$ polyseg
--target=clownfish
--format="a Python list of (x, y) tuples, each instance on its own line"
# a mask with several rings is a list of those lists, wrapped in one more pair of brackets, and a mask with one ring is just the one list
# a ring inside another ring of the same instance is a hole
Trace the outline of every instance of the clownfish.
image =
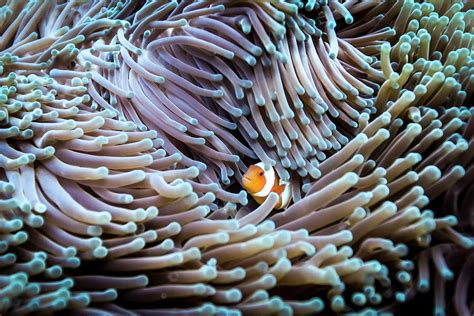
[(289, 182), (278, 178), (273, 167), (265, 171), (263, 161), (254, 165), (251, 165), (247, 171), (243, 176), (242, 183), (243, 181), (243, 186), (247, 191), (255, 199), (257, 203), (262, 204), (271, 192), (277, 193), (280, 197), (280, 199), (274, 208), (279, 209), (285, 208), (289, 205), (291, 198), (291, 190)]

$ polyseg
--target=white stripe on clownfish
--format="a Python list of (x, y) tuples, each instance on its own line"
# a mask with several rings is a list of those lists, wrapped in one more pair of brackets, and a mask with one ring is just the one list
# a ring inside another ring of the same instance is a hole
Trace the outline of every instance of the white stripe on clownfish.
[(265, 181), (266, 181), (264, 187), (258, 192), (254, 194), (253, 195), (253, 196), (260, 197), (265, 197), (269, 195), (274, 185), (276, 177), (273, 167), (271, 167), (267, 170), (265, 170), (263, 161), (256, 164), (256, 166), (262, 169), (264, 173)]
[(291, 200), (291, 192), (290, 183), (287, 181), (279, 179), (279, 185), (285, 185), (285, 189), (284, 190), (281, 194), (281, 204), (279, 208), (277, 209), (282, 209), (288, 207), (289, 204)]

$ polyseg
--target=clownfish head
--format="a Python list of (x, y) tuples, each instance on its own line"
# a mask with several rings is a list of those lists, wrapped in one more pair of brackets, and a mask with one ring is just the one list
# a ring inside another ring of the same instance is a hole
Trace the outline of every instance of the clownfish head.
[(261, 191), (264, 188), (266, 181), (264, 169), (259, 166), (255, 165), (251, 165), (243, 176), (243, 186), (247, 191), (248, 193), (253, 194), (254, 194)]
[(266, 170), (264, 169), (264, 165), (261, 161), (260, 163), (250, 166), (246, 173), (243, 176), (243, 185), (247, 192), (254, 196), (262, 197), (266, 197), (271, 191), (275, 182), (276, 178), (275, 172), (273, 168)]

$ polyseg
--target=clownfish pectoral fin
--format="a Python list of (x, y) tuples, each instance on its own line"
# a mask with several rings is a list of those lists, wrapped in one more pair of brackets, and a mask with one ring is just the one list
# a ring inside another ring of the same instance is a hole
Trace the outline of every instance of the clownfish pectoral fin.
[(268, 197), (263, 197), (253, 196), (254, 200), (260, 205), (263, 204), (263, 203), (266, 199)]

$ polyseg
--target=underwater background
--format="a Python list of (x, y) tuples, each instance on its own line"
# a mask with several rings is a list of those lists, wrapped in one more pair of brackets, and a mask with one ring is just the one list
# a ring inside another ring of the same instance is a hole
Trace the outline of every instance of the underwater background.
[[(399, 0), (196, 0), (95, 0), (0, 0), (0, 315), (48, 314), (81, 315), (324, 315), (340, 314), (395, 315), (416, 312), (420, 315), (472, 315), (474, 311), (474, 97), (474, 2), (458, 0), (403, 1)], [(275, 191), (257, 202), (242, 186), (242, 177), (250, 166), (261, 163), (292, 189), (289, 206), (277, 210), (280, 197)]]

